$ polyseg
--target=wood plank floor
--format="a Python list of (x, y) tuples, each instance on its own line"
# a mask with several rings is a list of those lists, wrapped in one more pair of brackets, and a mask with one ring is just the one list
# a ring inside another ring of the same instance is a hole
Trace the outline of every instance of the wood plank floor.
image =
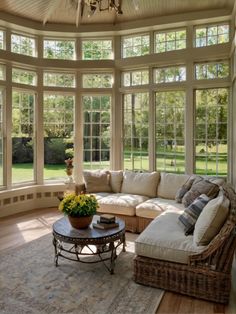
[[(56, 208), (47, 208), (45, 209), (37, 209), (27, 212), (7, 217), (0, 218), (0, 252), (7, 251), (9, 249), (18, 247), (23, 244), (31, 241), (51, 232), (51, 226), (61, 215)], [(234, 260), (232, 275), (232, 287), (229, 305), (225, 306), (188, 297), (173, 293), (167, 292), (165, 294), (158, 309), (157, 313), (176, 314), (208, 314), (215, 313), (236, 314), (236, 261)], [(137, 235), (131, 233), (127, 233), (127, 242), (130, 250), (134, 250), (134, 240), (136, 239)]]

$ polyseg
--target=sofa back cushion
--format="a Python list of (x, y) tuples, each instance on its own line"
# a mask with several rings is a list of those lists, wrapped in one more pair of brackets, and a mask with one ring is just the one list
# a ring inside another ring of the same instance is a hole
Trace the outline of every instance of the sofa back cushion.
[(133, 194), (142, 195), (149, 197), (155, 197), (156, 195), (157, 186), (160, 178), (159, 172), (145, 173), (137, 173), (129, 171), (125, 171), (124, 173), (122, 186), (121, 191), (121, 193)]
[(86, 192), (88, 193), (107, 192), (111, 192), (110, 179), (110, 175), (108, 171), (83, 171), (83, 173), (85, 184)]
[(208, 197), (213, 198), (217, 195), (219, 191), (219, 187), (218, 185), (211, 182), (198, 177), (193, 183), (190, 190), (185, 194), (182, 200), (182, 204), (183, 203), (185, 207), (188, 207), (198, 196), (202, 194), (206, 194)]
[(116, 193), (120, 193), (121, 189), (121, 187), (123, 179), (123, 172), (122, 170), (116, 171), (109, 170), (111, 171), (109, 171), (110, 175), (110, 183), (112, 191), (112, 192)]
[(195, 245), (199, 246), (204, 245), (208, 245), (211, 241), (218, 233), (223, 225), (228, 215), (229, 211), (229, 206), (230, 202), (228, 198), (221, 192), (220, 192), (218, 197), (212, 200), (205, 206), (200, 215), (196, 223), (194, 233), (193, 240)]
[(189, 176), (189, 175), (178, 174), (166, 173), (162, 172), (161, 175), (160, 183), (159, 183), (157, 191), (157, 196), (161, 198), (170, 199), (174, 200), (177, 192), (182, 185), (188, 180)]

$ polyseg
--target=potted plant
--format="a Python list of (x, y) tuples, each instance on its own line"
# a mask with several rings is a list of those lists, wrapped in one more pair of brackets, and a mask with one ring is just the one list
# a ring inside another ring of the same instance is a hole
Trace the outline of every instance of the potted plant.
[(66, 193), (61, 201), (59, 205), (59, 210), (65, 214), (63, 215), (67, 215), (72, 227), (79, 229), (82, 229), (87, 228), (92, 221), (93, 215), (95, 214), (98, 207), (98, 203), (94, 195), (86, 194), (81, 194), (77, 195), (74, 193)]

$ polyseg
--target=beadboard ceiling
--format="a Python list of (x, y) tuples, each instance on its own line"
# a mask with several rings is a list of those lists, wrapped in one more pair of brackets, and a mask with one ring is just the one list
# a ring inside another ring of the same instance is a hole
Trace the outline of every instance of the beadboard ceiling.
[[(137, 21), (141, 19), (149, 18), (196, 11), (220, 9), (228, 9), (232, 10), (234, 5), (234, 0), (121, 0), (123, 15), (118, 16), (113, 12), (98, 12), (91, 17), (87, 17), (86, 10), (84, 16), (79, 21), (79, 25), (86, 24), (117, 24), (129, 21)], [(0, 11), (43, 23), (61, 23), (75, 25), (76, 21), (76, 10), (71, 7), (70, 0), (0, 0)], [(135, 4), (138, 4), (138, 9), (135, 9)]]

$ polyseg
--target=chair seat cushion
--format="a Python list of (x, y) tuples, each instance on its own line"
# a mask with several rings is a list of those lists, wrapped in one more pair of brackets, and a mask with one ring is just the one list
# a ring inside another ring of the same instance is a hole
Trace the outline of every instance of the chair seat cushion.
[(145, 218), (149, 218), (153, 219), (160, 215), (162, 213), (168, 210), (172, 210), (178, 212), (184, 210), (184, 205), (182, 204), (177, 203), (173, 200), (164, 199), (158, 198), (152, 198), (140, 204), (136, 207), (136, 216), (142, 217)]
[(147, 200), (149, 198), (144, 196), (138, 195), (128, 194), (118, 193), (114, 193), (116, 194), (111, 194), (98, 200), (99, 206), (98, 212), (105, 213), (119, 214), (122, 215), (135, 216), (135, 209), (137, 205)]
[(199, 253), (205, 249), (205, 246), (201, 246), (197, 247), (193, 245), (193, 236), (188, 236), (186, 237), (181, 227), (178, 223), (179, 212), (169, 210), (164, 213), (152, 221), (149, 225), (138, 237), (135, 242), (135, 254), (151, 258), (186, 264), (188, 263), (188, 259), (191, 254)]

